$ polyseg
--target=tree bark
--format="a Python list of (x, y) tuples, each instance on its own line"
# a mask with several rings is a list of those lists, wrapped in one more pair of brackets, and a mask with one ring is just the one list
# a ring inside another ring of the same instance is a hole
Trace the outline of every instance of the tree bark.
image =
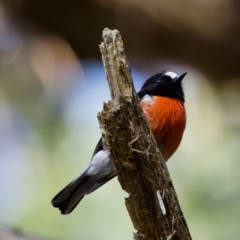
[(104, 142), (110, 153), (110, 158), (114, 163), (117, 170), (118, 178), (122, 188), (130, 195), (125, 200), (126, 206), (134, 226), (137, 231), (134, 235), (134, 239), (139, 240), (154, 240), (158, 239), (169, 240), (190, 240), (191, 238), (187, 225), (182, 212), (166, 165), (153, 136), (148, 126), (146, 119), (140, 106), (138, 97), (134, 89), (129, 65), (126, 59), (120, 34), (117, 30), (104, 29), (103, 34), (103, 42), (100, 47), (105, 70), (111, 93), (112, 100), (104, 104), (103, 111), (98, 114), (98, 117)]

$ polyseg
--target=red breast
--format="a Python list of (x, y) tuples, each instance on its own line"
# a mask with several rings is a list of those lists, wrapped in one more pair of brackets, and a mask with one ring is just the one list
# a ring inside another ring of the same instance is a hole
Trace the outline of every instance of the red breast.
[(141, 106), (145, 114), (150, 128), (154, 135), (155, 139), (159, 146), (161, 152), (165, 160), (167, 161), (177, 149), (180, 144), (186, 124), (186, 113), (185, 108), (183, 102), (177, 99), (159, 96), (153, 96), (145, 95), (141, 101)]

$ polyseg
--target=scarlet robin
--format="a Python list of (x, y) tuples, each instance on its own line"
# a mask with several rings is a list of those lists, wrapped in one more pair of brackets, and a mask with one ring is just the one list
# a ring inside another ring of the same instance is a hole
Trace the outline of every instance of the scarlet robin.
[[(182, 85), (182, 81), (186, 74), (186, 73), (179, 76), (176, 73), (163, 71), (149, 78), (143, 85), (141, 89), (138, 93), (140, 100), (140, 104), (146, 116), (148, 123), (163, 156), (166, 161), (170, 158), (177, 149), (181, 142), (186, 123), (186, 113), (184, 105), (185, 99)], [(62, 214), (70, 214), (84, 196), (91, 193), (116, 176), (116, 170), (114, 165), (108, 157), (109, 153), (102, 141), (102, 139), (100, 139), (95, 149), (88, 167), (76, 178), (58, 193), (52, 200), (52, 205), (60, 210)]]

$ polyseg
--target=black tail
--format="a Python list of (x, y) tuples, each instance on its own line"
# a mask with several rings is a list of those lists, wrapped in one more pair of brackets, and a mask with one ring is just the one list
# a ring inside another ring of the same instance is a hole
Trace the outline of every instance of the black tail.
[(57, 208), (61, 211), (61, 214), (68, 214), (72, 212), (73, 210), (91, 188), (96, 180), (96, 178), (92, 176), (88, 176), (87, 173), (87, 168), (82, 174), (70, 183), (55, 196), (51, 201), (53, 206)]

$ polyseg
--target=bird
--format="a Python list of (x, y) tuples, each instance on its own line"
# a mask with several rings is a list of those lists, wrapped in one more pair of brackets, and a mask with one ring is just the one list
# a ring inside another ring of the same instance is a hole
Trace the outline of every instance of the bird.
[[(140, 100), (140, 105), (146, 117), (149, 127), (152, 132), (164, 159), (166, 161), (170, 158), (180, 145), (186, 124), (185, 96), (183, 90), (182, 81), (187, 73), (186, 72), (180, 75), (170, 71), (162, 71), (146, 80), (138, 93), (138, 96)], [(86, 195), (91, 193), (106, 183), (117, 175), (115, 167), (113, 163), (109, 158), (109, 152), (103, 142), (102, 138), (101, 138), (96, 146), (89, 164), (86, 169), (82, 171), (78, 177), (77, 177), (59, 192), (51, 201), (52, 205), (60, 210), (61, 214), (66, 215), (71, 213), (82, 199)]]

